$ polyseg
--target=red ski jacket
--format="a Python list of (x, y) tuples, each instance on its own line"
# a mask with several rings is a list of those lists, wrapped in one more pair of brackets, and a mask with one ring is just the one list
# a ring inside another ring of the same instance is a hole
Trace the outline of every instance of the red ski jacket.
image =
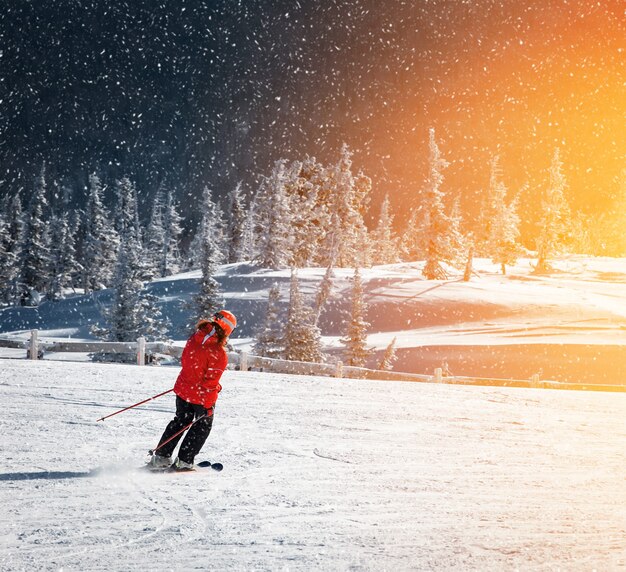
[(228, 359), (227, 354), (223, 347), (217, 343), (217, 338), (215, 334), (211, 335), (203, 330), (198, 330), (188, 340), (182, 354), (181, 360), (182, 368), (174, 387), (175, 394), (188, 402), (201, 405), (208, 409), (215, 405), (219, 392), (222, 388), (219, 381), (223, 372), (227, 368)]

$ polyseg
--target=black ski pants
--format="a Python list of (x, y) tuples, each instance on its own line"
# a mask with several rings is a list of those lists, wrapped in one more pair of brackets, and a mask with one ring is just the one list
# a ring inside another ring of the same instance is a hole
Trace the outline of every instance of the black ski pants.
[[(206, 409), (200, 405), (190, 403), (177, 396), (176, 401), (176, 415), (167, 426), (158, 444), (165, 442), (195, 419), (199, 419), (190, 428), (186, 433), (178, 454), (180, 460), (187, 463), (193, 463), (196, 455), (200, 452), (208, 437), (212, 428), (214, 408)], [(183, 434), (181, 433), (158, 450), (157, 454), (166, 457), (171, 457)]]

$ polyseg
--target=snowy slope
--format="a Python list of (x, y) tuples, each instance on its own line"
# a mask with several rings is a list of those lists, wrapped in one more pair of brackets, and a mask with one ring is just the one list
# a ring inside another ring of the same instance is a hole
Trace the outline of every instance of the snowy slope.
[(2, 454), (0, 461), (0, 570), (308, 570), (618, 570), (626, 568), (626, 490), (624, 486), (626, 395), (326, 379), (228, 371), (225, 375), (215, 425), (202, 456), (225, 463), (223, 473), (152, 475), (137, 470), (171, 416), (174, 398), (167, 396), (98, 424), (96, 418), (172, 387), (178, 369), (0, 359), (0, 377)]
[[(476, 274), (470, 282), (462, 282), (457, 272), (450, 268), (450, 281), (425, 281), (421, 275), (422, 263), (406, 263), (361, 269), (368, 309), (367, 318), (371, 325), (368, 342), (377, 352), (369, 366), (375, 366), (384, 348), (397, 337), (398, 357), (395, 370), (430, 374), (445, 361), (454, 375), (528, 379), (540, 371), (543, 379), (591, 383), (623, 383), (626, 378), (626, 362), (623, 349), (626, 339), (626, 259), (596, 258), (572, 256), (556, 262), (557, 271), (547, 276), (532, 275), (532, 260), (522, 259), (504, 276), (499, 275), (497, 266), (486, 260), (475, 260)], [(100, 320), (100, 309), (110, 303), (110, 291), (104, 291), (86, 296), (75, 296), (56, 303), (44, 303), (38, 308), (8, 308), (0, 311), (0, 331), (26, 336), (31, 328), (40, 328), (42, 337), (90, 339), (89, 326)], [(282, 311), (287, 312), (290, 270), (272, 271), (245, 264), (223, 265), (217, 276), (229, 308), (240, 318), (233, 342), (236, 348), (247, 348), (264, 314), (269, 287), (278, 282), (283, 294)], [(183, 329), (189, 318), (185, 305), (197, 289), (198, 271), (152, 282), (148, 288), (158, 297), (163, 312), (173, 324), (169, 334), (176, 340), (185, 340), (187, 332)], [(326, 349), (333, 360), (338, 358), (349, 310), (352, 269), (336, 269), (333, 296), (321, 315), (320, 324)], [(311, 302), (326, 269), (311, 268), (299, 270), (300, 285)]]

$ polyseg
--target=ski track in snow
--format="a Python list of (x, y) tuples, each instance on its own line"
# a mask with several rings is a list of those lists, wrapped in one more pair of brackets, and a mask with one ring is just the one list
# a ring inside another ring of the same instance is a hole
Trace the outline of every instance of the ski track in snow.
[(178, 369), (168, 368), (0, 360), (0, 394), (4, 408), (0, 423), (3, 444), (0, 465), (0, 570), (370, 570), (626, 570), (626, 394), (359, 381), (230, 371), (225, 375), (213, 431), (199, 458), (225, 463), (222, 473), (150, 474), (140, 469), (175, 409), (171, 394), (98, 424), (97, 418), (172, 387)]

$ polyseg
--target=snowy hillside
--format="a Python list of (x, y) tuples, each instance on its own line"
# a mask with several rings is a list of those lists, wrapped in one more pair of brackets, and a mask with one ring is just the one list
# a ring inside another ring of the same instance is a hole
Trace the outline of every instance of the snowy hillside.
[[(369, 305), (367, 318), (371, 325), (368, 343), (380, 352), (397, 336), (398, 355), (395, 370), (430, 374), (445, 361), (454, 375), (528, 379), (540, 371), (543, 379), (592, 383), (622, 383), (626, 376), (626, 361), (623, 350), (626, 321), (626, 260), (577, 256), (563, 259), (556, 263), (557, 272), (544, 276), (532, 275), (531, 260), (523, 259), (505, 276), (499, 275), (497, 266), (485, 260), (475, 261), (475, 274), (470, 282), (460, 282), (460, 275), (452, 271), (448, 282), (425, 281), (421, 274), (422, 263), (387, 265), (362, 270), (366, 301)], [(110, 303), (110, 290), (86, 296), (73, 296), (59, 302), (42, 304), (39, 308), (10, 308), (0, 311), (0, 331), (26, 335), (31, 328), (40, 328), (42, 337), (71, 338), (91, 338), (89, 326), (100, 320), (100, 309)], [(264, 313), (269, 289), (276, 282), (282, 290), (282, 309), (286, 316), (289, 290), (289, 271), (268, 271), (244, 264), (223, 266), (217, 276), (229, 307), (241, 320), (233, 342), (236, 348), (247, 348)], [(199, 273), (194, 272), (152, 282), (149, 290), (158, 297), (163, 313), (172, 321), (171, 338), (185, 340), (184, 325), (189, 317), (184, 305), (196, 291)], [(325, 346), (332, 359), (339, 357), (341, 337), (349, 314), (351, 269), (337, 269), (332, 297), (323, 312), (320, 321)], [(299, 272), (300, 285), (311, 302), (324, 275), (324, 269), (304, 269)]]
[(171, 387), (178, 369), (0, 360), (2, 456), (0, 462), (0, 570), (236, 570), (595, 570), (626, 569), (626, 498), (624, 490), (626, 395), (326, 379), (229, 371), (225, 376), (214, 428), (201, 456), (225, 464), (223, 473), (152, 475), (138, 470), (174, 410), (171, 395), (98, 424), (96, 418)]

